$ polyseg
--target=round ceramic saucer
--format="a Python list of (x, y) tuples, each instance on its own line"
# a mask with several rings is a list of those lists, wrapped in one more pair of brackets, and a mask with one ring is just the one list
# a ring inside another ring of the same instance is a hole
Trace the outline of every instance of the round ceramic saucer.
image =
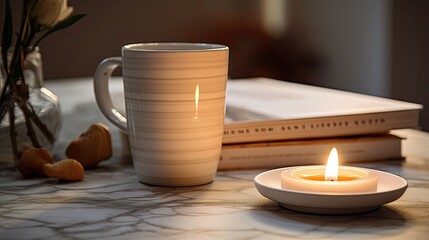
[(278, 203), (284, 207), (296, 211), (309, 213), (334, 215), (339, 214), (349, 214), (367, 212), (375, 209), (385, 204), (396, 200), (401, 197), (407, 188), (407, 181), (399, 176), (384, 172), (375, 170), (371, 170), (378, 174), (378, 188), (376, 192), (370, 193), (355, 193), (341, 194), (335, 193), (303, 192), (290, 190), (281, 188), (281, 172), (289, 168), (281, 168), (264, 172), (258, 175), (254, 178), (254, 182), (257, 189), (262, 195)]

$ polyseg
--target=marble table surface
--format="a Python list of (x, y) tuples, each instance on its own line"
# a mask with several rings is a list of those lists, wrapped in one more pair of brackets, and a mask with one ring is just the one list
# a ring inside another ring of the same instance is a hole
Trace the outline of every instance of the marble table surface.
[[(364, 214), (336, 216), (314, 215), (295, 212), (283, 208), (258, 193), (252, 179), (265, 169), (255, 170), (229, 171), (218, 172), (214, 182), (203, 186), (174, 188), (149, 186), (138, 182), (124, 140), (124, 135), (108, 124), (112, 129), (113, 149), (114, 153), (111, 159), (100, 164), (98, 168), (86, 171), (84, 180), (79, 182), (65, 182), (52, 178), (44, 178), (24, 180), (16, 170), (4, 163), (0, 164), (0, 239), (194, 239), (406, 239), (425, 239), (429, 234), (429, 133), (413, 130), (398, 130), (396, 134), (407, 137), (403, 145), (404, 160), (387, 161), (361, 164), (359, 166), (377, 169), (396, 174), (408, 180), (409, 187), (401, 198), (378, 209)], [(55, 159), (64, 158), (64, 150), (68, 142), (94, 122), (107, 122), (97, 110), (93, 97), (90, 79), (75, 79), (47, 83), (48, 87), (60, 97), (64, 119), (59, 143), (55, 148)]]

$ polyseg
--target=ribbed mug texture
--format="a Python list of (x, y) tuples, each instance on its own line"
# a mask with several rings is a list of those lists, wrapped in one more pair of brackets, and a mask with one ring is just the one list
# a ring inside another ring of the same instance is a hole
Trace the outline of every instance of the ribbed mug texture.
[(153, 47), (136, 44), (123, 47), (122, 54), (122, 64), (129, 140), (135, 169), (141, 182), (158, 185), (183, 186), (204, 184), (212, 181), (216, 173), (222, 143), (224, 120), (226, 84), (228, 68), (228, 50), (226, 46), (216, 45), (175, 44), (176, 46), (161, 44)]

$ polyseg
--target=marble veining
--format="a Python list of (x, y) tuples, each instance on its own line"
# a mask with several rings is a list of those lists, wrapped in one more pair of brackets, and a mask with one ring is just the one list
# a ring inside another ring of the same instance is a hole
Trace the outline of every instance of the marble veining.
[[(401, 198), (374, 211), (358, 215), (330, 216), (303, 214), (285, 209), (259, 194), (253, 184), (253, 178), (263, 170), (226, 171), (218, 172), (214, 182), (203, 186), (174, 188), (151, 186), (139, 183), (133, 169), (129, 154), (121, 148), (122, 135), (112, 127), (112, 135), (114, 146), (114, 155), (112, 159), (103, 163), (97, 168), (86, 171), (84, 180), (80, 182), (66, 182), (51, 178), (45, 178), (24, 180), (15, 169), (6, 164), (0, 164), (0, 239), (142, 239), (390, 239), (426, 239), (429, 233), (429, 157), (409, 156), (404, 160), (359, 164), (359, 166), (377, 169), (397, 174), (408, 180), (409, 188)], [(65, 112), (60, 144), (56, 147), (55, 158), (60, 160), (64, 155), (64, 149), (70, 139), (95, 121), (104, 121), (93, 102), (78, 105)], [(79, 116), (72, 115), (72, 111), (79, 111)]]
[[(284, 209), (259, 194), (253, 184), (253, 177), (261, 171), (242, 171), (220, 172), (212, 184), (188, 188), (174, 188), (150, 186), (139, 183), (131, 165), (127, 164), (119, 168), (101, 168), (87, 171), (84, 181), (72, 183), (49, 179), (21, 180), (19, 174), (12, 169), (2, 169), (0, 188), (0, 239), (111, 239), (120, 238), (125, 239), (148, 238), (177, 239), (199, 238), (206, 239), (265, 239), (288, 238), (301, 239), (334, 238), (363, 239), (361, 238), (399, 239), (405, 236), (423, 236), (429, 232), (429, 184), (426, 178), (417, 178), (410, 180), (410, 187), (402, 198), (375, 211), (364, 214), (341, 216), (326, 216), (302, 214)], [(380, 167), (392, 170), (399, 169), (397, 161)]]

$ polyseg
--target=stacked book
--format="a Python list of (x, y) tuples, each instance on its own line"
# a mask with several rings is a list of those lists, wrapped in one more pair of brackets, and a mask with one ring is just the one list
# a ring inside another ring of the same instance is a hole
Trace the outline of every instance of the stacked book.
[(227, 88), (227, 101), (225, 127), (219, 170), (233, 169), (270, 168), (309, 164), (325, 164), (332, 147), (336, 147), (339, 153), (340, 163), (371, 161), (402, 158), (401, 151), (401, 139), (396, 136), (389, 134), (389, 130), (405, 128), (419, 128), (419, 114), (422, 109), (422, 105), (361, 94), (263, 78), (247, 79), (229, 80)]

